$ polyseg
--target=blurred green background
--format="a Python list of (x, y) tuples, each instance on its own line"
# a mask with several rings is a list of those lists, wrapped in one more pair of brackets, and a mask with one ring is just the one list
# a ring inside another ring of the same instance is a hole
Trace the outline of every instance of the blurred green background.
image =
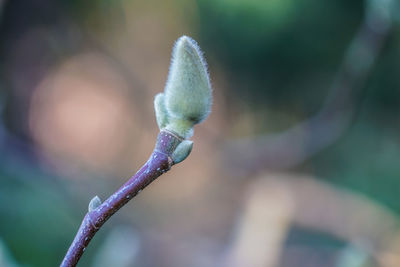
[(197, 40), (208, 62), (215, 98), (210, 118), (195, 129), (193, 152), (189, 158), (156, 181), (113, 217), (96, 236), (82, 258), (80, 266), (335, 266), (400, 266), (400, 59), (400, 3), (396, 0), (330, 0), (224, 0), (108, 1), (2, 0), (0, 16), (0, 266), (57, 266), (61, 261), (86, 211), (88, 202), (95, 194), (104, 200), (145, 162), (153, 147), (157, 132), (152, 103), (155, 94), (162, 91), (167, 76), (171, 50), (176, 39), (187, 34)]

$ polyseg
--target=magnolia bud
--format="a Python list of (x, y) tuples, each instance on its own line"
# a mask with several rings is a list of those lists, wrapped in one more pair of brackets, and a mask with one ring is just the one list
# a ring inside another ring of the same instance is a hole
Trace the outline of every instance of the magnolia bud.
[(166, 111), (168, 115), (167, 123), (165, 128), (175, 132), (185, 138), (190, 137), (192, 133), (192, 129), (194, 125), (204, 120), (210, 112), (212, 102), (211, 87), (205, 61), (202, 56), (200, 49), (194, 40), (186, 36), (182, 36), (176, 43), (172, 55), (172, 59), (168, 79), (165, 88), (164, 98)]

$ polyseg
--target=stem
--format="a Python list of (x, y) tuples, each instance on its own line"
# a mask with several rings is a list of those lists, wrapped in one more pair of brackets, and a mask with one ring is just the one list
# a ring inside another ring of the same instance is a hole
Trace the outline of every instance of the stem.
[(183, 139), (171, 132), (163, 130), (159, 133), (157, 140), (156, 145), (149, 159), (137, 173), (98, 207), (86, 214), (78, 231), (60, 267), (67, 267), (76, 266), (89, 243), (96, 233), (107, 220), (130, 200), (138, 194), (143, 189), (158, 177), (169, 170), (174, 163), (171, 157), (171, 155), (177, 146)]

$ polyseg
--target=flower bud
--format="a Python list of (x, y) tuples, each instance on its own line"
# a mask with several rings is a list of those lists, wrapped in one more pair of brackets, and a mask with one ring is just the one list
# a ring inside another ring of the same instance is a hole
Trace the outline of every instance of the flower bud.
[(165, 108), (168, 114), (166, 129), (173, 131), (185, 138), (189, 137), (192, 133), (192, 129), (194, 125), (204, 120), (210, 112), (212, 102), (211, 87), (205, 61), (202, 56), (200, 49), (194, 40), (187, 36), (183, 36), (177, 40), (173, 50), (171, 64), (164, 94)]

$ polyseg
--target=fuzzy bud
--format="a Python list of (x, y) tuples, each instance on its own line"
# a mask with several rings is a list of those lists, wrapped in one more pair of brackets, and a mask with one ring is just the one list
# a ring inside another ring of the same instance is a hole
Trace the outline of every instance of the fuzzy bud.
[[(192, 129), (194, 125), (204, 120), (210, 112), (212, 102), (211, 87), (205, 61), (202, 56), (200, 49), (194, 40), (187, 36), (183, 36), (177, 40), (173, 51), (171, 64), (169, 74), (164, 93), (164, 99), (165, 109), (168, 114), (166, 129), (173, 131), (185, 138), (190, 137), (192, 133)], [(166, 120), (160, 119), (163, 123)]]
[(156, 95), (154, 101), (154, 107), (156, 116), (156, 120), (158, 125), (160, 129), (162, 129), (167, 125), (168, 121), (168, 114), (166, 108), (165, 109), (164, 94), (162, 93), (160, 93)]
[(89, 203), (88, 207), (88, 211), (90, 212), (94, 210), (100, 206), (101, 205), (101, 201), (99, 197), (96, 195), (97, 196), (93, 197)]
[(184, 140), (177, 146), (171, 157), (175, 164), (179, 163), (186, 159), (191, 152), (193, 145), (193, 141), (188, 140)]

